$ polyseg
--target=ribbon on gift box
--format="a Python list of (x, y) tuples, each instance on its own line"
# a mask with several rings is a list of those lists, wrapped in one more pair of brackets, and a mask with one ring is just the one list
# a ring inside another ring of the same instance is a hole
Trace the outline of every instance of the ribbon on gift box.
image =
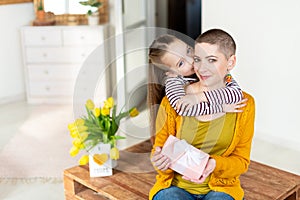
[(200, 178), (206, 165), (209, 155), (206, 153), (196, 148), (189, 144), (184, 140), (180, 140), (174, 136), (170, 135), (165, 144), (162, 150), (162, 154), (165, 155), (170, 158), (171, 162), (171, 164), (170, 168), (190, 178), (196, 178), (196, 179)]
[(164, 151), (172, 161), (172, 162), (176, 162), (177, 160), (181, 158), (181, 160), (185, 162), (187, 165), (192, 166), (200, 164), (206, 156), (206, 154), (198, 151), (195, 151), (195, 149), (192, 145), (188, 144), (185, 140), (179, 140), (172, 143), (172, 145)]

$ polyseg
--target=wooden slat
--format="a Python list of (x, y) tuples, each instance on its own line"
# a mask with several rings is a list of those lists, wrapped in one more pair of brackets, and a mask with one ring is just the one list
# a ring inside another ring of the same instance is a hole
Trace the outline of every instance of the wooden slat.
[[(65, 195), (67, 199), (92, 199), (103, 198), (105, 197), (112, 200), (117, 199), (126, 199), (133, 200), (148, 199), (148, 193), (155, 182), (156, 173), (153, 168), (149, 158), (150, 153), (152, 146), (150, 140), (144, 142), (133, 146), (121, 152), (121, 158), (118, 162), (117, 170), (115, 168), (112, 176), (97, 178), (90, 178), (88, 166), (78, 166), (65, 170), (64, 175)], [(253, 161), (251, 161), (248, 172), (241, 176), (241, 183), (245, 193), (245, 200), (300, 200), (300, 176), (278, 169)]]
[[(121, 186), (126, 189), (146, 199), (148, 198), (148, 194), (153, 185), (153, 184), (148, 183), (143, 180), (138, 179), (134, 176), (131, 176), (134, 174), (129, 174), (120, 172), (116, 172), (115, 171), (114, 176), (109, 177), (109, 180), (114, 183)], [(142, 187), (136, 187), (138, 186), (144, 186)]]
[[(268, 200), (273, 200), (277, 198), (274, 198), (274, 189), (276, 193), (276, 191), (273, 187), (267, 184), (259, 182), (248, 177), (244, 177), (242, 181), (246, 184), (242, 184), (242, 188), (244, 189), (245, 193), (245, 198), (248, 200), (255, 200), (259, 199)], [(278, 191), (279, 193), (282, 191)]]
[[(103, 187), (108, 184), (110, 184), (110, 182), (105, 179), (107, 178), (104, 177), (100, 179), (98, 178), (92, 178), (90, 177), (88, 169), (79, 166), (77, 167), (70, 168), (70, 169), (65, 171), (65, 176), (67, 176), (77, 182), (95, 191), (97, 191), (101, 189)], [(75, 188), (75, 193), (77, 189), (78, 190), (79, 189)]]
[[(242, 188), (243, 187), (245, 191), (250, 191), (251, 193), (264, 194), (267, 196), (270, 196), (270, 199), (279, 199), (282, 197), (281, 196), (289, 194), (290, 191), (293, 190), (293, 186), (285, 185), (280, 186), (272, 181), (267, 181), (265, 178), (263, 182), (261, 179), (256, 179), (256, 176), (243, 176), (242, 178), (242, 182), (246, 184), (242, 184)], [(257, 174), (254, 175), (261, 176), (263, 175), (261, 174), (255, 173)]]
[(109, 199), (92, 190), (88, 189), (85, 190), (80, 192), (81, 193), (76, 194), (76, 196), (78, 199), (87, 200), (109, 200)]
[(155, 181), (156, 172), (155, 174), (155, 172), (151, 172), (147, 173), (133, 173), (132, 176), (133, 176), (137, 179), (143, 180), (143, 181), (148, 183), (152, 185), (154, 185)]
[(104, 187), (100, 189), (107, 194), (109, 194), (109, 196), (107, 195), (111, 200), (119, 200), (123, 199), (130, 200), (137, 200), (148, 199), (148, 196), (140, 195), (133, 192), (119, 185), (113, 183), (109, 185), (107, 185)]
[(287, 172), (253, 161), (251, 161), (248, 172), (242, 175), (241, 178), (242, 187), (244, 188), (245, 192), (245, 196), (251, 197), (252, 194), (259, 194), (265, 198), (263, 199), (284, 199), (296, 192), (296, 188), (300, 183), (300, 179), (297, 175)]
[(64, 177), (64, 189), (65, 193), (67, 193), (71, 195), (74, 195), (75, 194), (74, 181), (73, 179), (69, 177), (65, 174)]
[(264, 176), (260, 176), (256, 177), (259, 179), (260, 177), (262, 181), (270, 181), (274, 184), (277, 184), (286, 186), (295, 185), (293, 186), (300, 184), (299, 176), (295, 174), (291, 173), (269, 166), (253, 161), (252, 160), (248, 171), (245, 175), (249, 175), (255, 173), (256, 173)]
[(289, 194), (285, 196), (280, 198), (280, 200), (297, 200), (296, 197), (297, 196), (296, 191), (291, 191), (290, 194)]
[[(87, 170), (83, 168), (76, 167), (66, 172), (65, 172), (65, 176), (70, 177), (68, 178), (73, 177), (74, 181), (78, 182), (78, 183), (82, 184), (82, 186), (89, 188), (97, 193), (98, 196), (106, 197), (109, 199), (119, 199), (123, 196), (124, 197), (128, 197), (128, 199), (148, 199), (147, 195), (142, 192), (134, 190), (135, 189), (129, 190), (129, 187), (124, 184), (119, 184), (122, 182), (116, 181), (111, 177), (93, 178), (86, 178), (86, 175), (89, 174)], [(74, 194), (77, 196), (81, 194), (86, 194), (85, 192), (81, 192), (85, 190), (79, 189), (79, 193), (75, 187), (74, 186), (74, 190), (70, 192), (67, 189), (72, 189), (70, 187), (66, 189), (67, 191), (65, 192), (69, 193)], [(141, 184), (142, 182), (138, 183)], [(75, 176), (73, 175), (76, 174)], [(126, 178), (125, 181), (126, 183)]]

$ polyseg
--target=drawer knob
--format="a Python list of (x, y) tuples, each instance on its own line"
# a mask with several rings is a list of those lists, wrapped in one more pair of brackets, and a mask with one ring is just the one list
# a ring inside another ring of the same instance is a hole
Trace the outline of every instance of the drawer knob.
[(46, 91), (50, 91), (50, 87), (48, 86), (45, 87)]
[(80, 39), (84, 40), (86, 38), (83, 36), (81, 36)]
[(42, 41), (45, 41), (46, 39), (43, 35), (41, 38)]
[(46, 70), (45, 69), (44, 74), (49, 74), (49, 72), (50, 71)]
[(47, 56), (47, 54), (45, 53), (43, 53), (43, 57), (46, 58)]

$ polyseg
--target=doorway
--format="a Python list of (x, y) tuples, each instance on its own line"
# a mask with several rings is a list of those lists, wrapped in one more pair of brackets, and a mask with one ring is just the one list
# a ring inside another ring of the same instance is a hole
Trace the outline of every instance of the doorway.
[(201, 33), (201, 26), (202, 0), (156, 0), (156, 22), (157, 26), (166, 28), (174, 30), (184, 34), (194, 39), (196, 39)]

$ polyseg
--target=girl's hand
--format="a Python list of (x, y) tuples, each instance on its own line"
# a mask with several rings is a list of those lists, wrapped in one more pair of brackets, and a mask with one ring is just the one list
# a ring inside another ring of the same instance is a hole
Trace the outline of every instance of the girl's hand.
[(224, 104), (222, 105), (223, 109), (223, 112), (228, 112), (228, 113), (232, 112), (239, 113), (244, 111), (241, 109), (247, 105), (246, 103), (248, 99), (244, 99), (239, 102), (235, 104)]
[(169, 158), (166, 156), (161, 154), (161, 147), (157, 147), (156, 146), (155, 151), (152, 156), (151, 161), (154, 167), (162, 171), (164, 171), (168, 169), (171, 163)]
[(182, 176), (183, 179), (188, 180), (192, 182), (200, 184), (204, 182), (207, 177), (213, 172), (216, 166), (216, 162), (215, 159), (211, 158), (208, 161), (208, 162), (201, 177), (199, 178), (201, 179), (191, 179), (185, 176)]

